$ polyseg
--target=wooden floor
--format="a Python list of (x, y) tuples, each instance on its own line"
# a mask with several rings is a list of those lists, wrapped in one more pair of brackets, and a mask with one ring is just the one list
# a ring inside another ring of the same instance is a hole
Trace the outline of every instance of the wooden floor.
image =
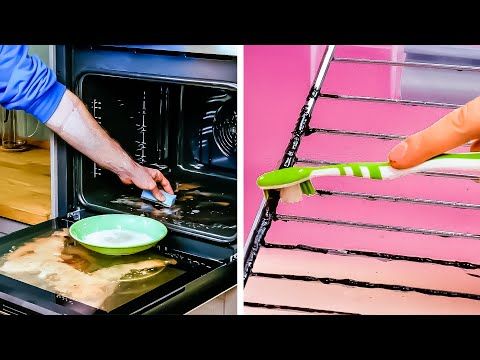
[(51, 210), (50, 167), (50, 155), (49, 150), (45, 149), (36, 148), (28, 151), (13, 153), (0, 151), (0, 216), (28, 224), (33, 225), (49, 219)]
[(254, 265), (252, 276), (249, 277), (245, 291), (245, 314), (480, 314), (480, 270), (459, 268), (454, 266), (405, 260), (389, 260), (372, 256), (332, 254), (298, 250), (288, 250), (263, 247), (260, 251)]

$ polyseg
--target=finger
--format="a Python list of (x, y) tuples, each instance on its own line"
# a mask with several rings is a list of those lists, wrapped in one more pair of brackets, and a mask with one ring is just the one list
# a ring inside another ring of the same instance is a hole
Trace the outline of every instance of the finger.
[(164, 200), (165, 202), (165, 197), (156, 186), (155, 188), (151, 190), (153, 196), (158, 200), (163, 202)]
[(429, 127), (415, 134), (410, 136), (404, 141), (394, 147), (391, 151), (388, 156), (391, 166), (398, 169), (408, 168), (419, 164), (435, 156), (450, 150), (465, 143), (470, 140), (480, 138), (480, 97), (478, 97), (463, 106), (451, 112)]
[(163, 188), (167, 193), (174, 194), (173, 190), (168, 180), (160, 171), (155, 169), (147, 168), (147, 170), (152, 177), (154, 181), (159, 182)]
[(477, 140), (473, 142), (470, 148), (470, 151), (473, 152), (480, 152), (480, 139), (477, 139)]

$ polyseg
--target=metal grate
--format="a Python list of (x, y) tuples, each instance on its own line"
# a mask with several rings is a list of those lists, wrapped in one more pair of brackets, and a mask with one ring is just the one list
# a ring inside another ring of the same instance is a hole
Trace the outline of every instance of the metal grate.
[[(287, 274), (277, 274), (252, 271), (257, 256), (261, 248), (276, 248), (294, 251), (302, 251), (328, 253), (335, 250), (322, 249), (300, 244), (296, 245), (285, 245), (266, 243), (265, 237), (274, 221), (300, 222), (313, 223), (387, 231), (453, 238), (480, 239), (480, 234), (381, 224), (282, 214), (276, 213), (279, 200), (277, 192), (273, 192), (268, 200), (262, 202), (247, 242), (244, 266), (244, 285), (246, 285), (250, 276), (277, 279), (288, 281), (317, 281), (326, 284), (342, 284), (350, 286), (368, 288), (381, 288), (393, 290), (410, 291), (436, 296), (461, 297), (479, 301), (480, 296), (476, 294), (463, 293), (385, 284), (375, 284), (349, 279), (319, 278)], [(404, 140), (404, 135), (309, 127), (312, 112), (318, 98), (325, 98), (343, 101), (356, 101), (413, 106), (421, 106), (447, 108), (458, 108), (459, 104), (347, 95), (321, 93), (321, 89), (331, 63), (336, 61), (346, 63), (414, 67), (420, 67), (449, 70), (480, 72), (480, 67), (423, 63), (419, 62), (401, 62), (348, 58), (338, 58), (334, 57), (335, 45), (329, 45), (325, 50), (314, 82), (292, 132), (292, 136), (278, 168), (290, 167), (296, 164), (315, 165), (331, 164), (335, 162), (319, 159), (297, 158), (297, 152), (304, 136), (319, 136), (323, 134), (343, 135), (386, 140)], [(335, 196), (371, 200), (375, 200), (447, 207), (476, 210), (480, 208), (480, 204), (375, 194), (367, 193), (317, 189), (317, 196)], [(452, 261), (355, 250), (342, 250), (344, 254), (360, 255), (380, 259), (400, 260), (421, 263), (429, 263), (468, 269), (479, 269), (480, 265), (467, 262)], [(258, 308), (288, 310), (302, 313), (329, 313), (326, 309), (302, 308), (283, 305), (247, 301), (244, 306)], [(424, 172), (415, 176), (433, 176), (464, 180), (479, 180), (477, 175), (443, 172)]]

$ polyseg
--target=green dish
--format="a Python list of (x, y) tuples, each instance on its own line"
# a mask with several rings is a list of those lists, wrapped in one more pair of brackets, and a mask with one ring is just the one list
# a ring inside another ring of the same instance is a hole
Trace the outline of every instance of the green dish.
[[(167, 229), (165, 225), (158, 221), (147, 217), (133, 215), (119, 214), (108, 214), (89, 217), (78, 221), (69, 228), (70, 236), (88, 249), (102, 254), (118, 256), (119, 255), (131, 255), (148, 249), (154, 246), (167, 235)], [(107, 230), (126, 230), (144, 234), (151, 238), (147, 241), (137, 242), (128, 246), (124, 244), (112, 244), (107, 247), (102, 244), (102, 246), (86, 240), (86, 237), (90, 234)]]

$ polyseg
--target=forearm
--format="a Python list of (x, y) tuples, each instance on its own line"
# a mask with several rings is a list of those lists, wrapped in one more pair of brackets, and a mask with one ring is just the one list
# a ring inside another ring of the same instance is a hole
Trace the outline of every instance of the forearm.
[(169, 182), (159, 170), (141, 166), (134, 161), (121, 147), (120, 145), (107, 134), (90, 114), (85, 106), (77, 96), (67, 90), (63, 96), (58, 107), (46, 123), (47, 127), (55, 132), (68, 143), (76, 149), (97, 163), (102, 167), (113, 172), (118, 175), (121, 181), (125, 184), (133, 184), (142, 189), (152, 191), (153, 196), (159, 201), (163, 201), (166, 199), (157, 186), (159, 182), (167, 193), (173, 194), (173, 190)]
[(91, 115), (85, 106), (76, 95), (67, 90), (64, 95), (57, 109), (52, 116), (45, 124), (73, 147), (94, 161), (102, 167), (107, 169), (115, 173), (121, 178), (132, 173), (137, 165), (115, 140), (113, 140)]

